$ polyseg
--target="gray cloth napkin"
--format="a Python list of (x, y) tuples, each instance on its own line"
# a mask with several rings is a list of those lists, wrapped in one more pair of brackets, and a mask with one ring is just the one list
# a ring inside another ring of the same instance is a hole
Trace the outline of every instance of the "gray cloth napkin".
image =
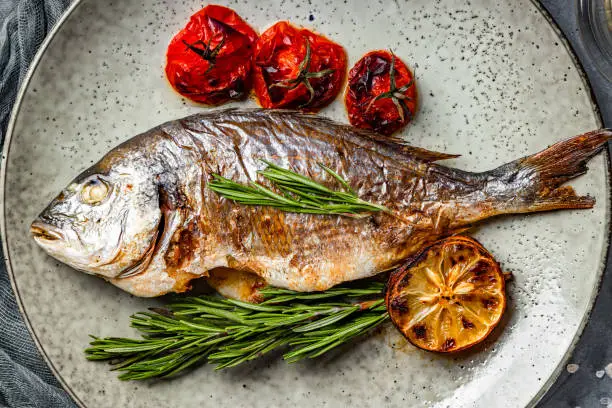
[[(42, 359), (31, 338), (17, 307), (16, 301), (3, 262), (0, 266), (0, 406), (7, 407), (63, 408), (76, 406), (60, 386)], [(0, 70), (2, 74), (0, 78), (0, 140), (4, 140), (9, 117), (18, 89), (26, 74), (29, 66), (40, 45), (48, 33), (70, 3), (70, 0), (0, 0)]]

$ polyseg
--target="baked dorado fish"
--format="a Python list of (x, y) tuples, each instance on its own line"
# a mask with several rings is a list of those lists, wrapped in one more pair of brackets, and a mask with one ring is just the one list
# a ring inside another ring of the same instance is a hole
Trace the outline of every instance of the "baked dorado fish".
[[(211, 285), (226, 296), (255, 301), (257, 286), (267, 284), (302, 291), (324, 290), (342, 282), (368, 277), (386, 271), (432, 242), (455, 233), (480, 220), (503, 214), (593, 207), (594, 201), (590, 196), (577, 196), (572, 188), (561, 184), (586, 172), (586, 161), (600, 151), (612, 136), (611, 130), (597, 130), (556, 144), (539, 153), (482, 173), (472, 173), (439, 165), (433, 162), (453, 156), (408, 146), (394, 140), (315, 116), (288, 111), (258, 110), (220, 110), (165, 123), (118, 146), (69, 184), (32, 223), (31, 232), (37, 243), (52, 256), (78, 270), (101, 277), (137, 296), (149, 297), (188, 290), (192, 279), (207, 276)], [(317, 164), (324, 164), (346, 179), (361, 199), (387, 207), (392, 213), (381, 212), (365, 218), (283, 212), (273, 208), (234, 204), (206, 187), (213, 173), (243, 184), (262, 178), (256, 172), (264, 167), (263, 159), (302, 174), (335, 189), (338, 182)]]

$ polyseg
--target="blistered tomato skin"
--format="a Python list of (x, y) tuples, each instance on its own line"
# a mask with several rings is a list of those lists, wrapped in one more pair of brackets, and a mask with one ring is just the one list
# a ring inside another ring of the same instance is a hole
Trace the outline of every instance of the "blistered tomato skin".
[(415, 115), (417, 107), (417, 91), (413, 75), (404, 62), (388, 51), (372, 51), (361, 58), (349, 72), (347, 91), (345, 97), (345, 101), (350, 123), (359, 128), (372, 130), (383, 135), (390, 135), (406, 126)]
[(257, 34), (236, 12), (223, 6), (209, 5), (193, 15), (188, 23), (170, 42), (167, 52), (166, 75), (173, 88), (182, 95), (196, 102), (212, 105), (218, 105), (231, 100), (239, 100), (247, 97), (252, 85), (251, 76), (253, 52)]
[(261, 35), (255, 46), (254, 61), (254, 90), (259, 103), (263, 108), (283, 108), (300, 109), (313, 112), (331, 103), (337, 96), (342, 88), (347, 68), (347, 58), (344, 49), (339, 45), (320, 35), (305, 29), (295, 27), (287, 22), (281, 21), (272, 26)]

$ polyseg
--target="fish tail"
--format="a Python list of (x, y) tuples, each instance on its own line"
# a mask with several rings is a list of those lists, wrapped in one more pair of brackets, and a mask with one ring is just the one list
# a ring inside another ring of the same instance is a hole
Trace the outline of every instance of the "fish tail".
[(612, 139), (612, 129), (600, 129), (577, 136), (565, 141), (559, 142), (536, 154), (511, 162), (485, 174), (490, 181), (487, 184), (487, 190), (497, 198), (498, 206), (496, 213), (524, 213), (565, 209), (583, 209), (592, 208), (596, 200), (590, 196), (578, 196), (571, 186), (563, 186), (564, 183), (587, 172), (586, 163), (595, 155), (604, 149), (608, 140)]

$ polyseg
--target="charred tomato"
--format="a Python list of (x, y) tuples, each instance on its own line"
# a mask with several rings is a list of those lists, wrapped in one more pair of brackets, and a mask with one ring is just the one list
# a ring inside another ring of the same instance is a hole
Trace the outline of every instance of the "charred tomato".
[(341, 90), (347, 67), (346, 53), (341, 46), (320, 35), (306, 29), (298, 28), (284, 21), (275, 24), (262, 34), (255, 45), (254, 62), (254, 89), (260, 105), (266, 108), (296, 108), (311, 111), (316, 111), (333, 101)]
[(384, 135), (389, 135), (406, 126), (413, 119), (417, 106), (417, 92), (413, 75), (404, 62), (388, 51), (372, 51), (361, 58), (349, 72), (348, 84), (345, 101), (350, 123), (358, 128), (369, 129)]
[(216, 5), (208, 5), (193, 15), (188, 23), (170, 42), (167, 52), (166, 75), (173, 88), (182, 95), (194, 101), (211, 105), (217, 105), (232, 100), (239, 100), (247, 95), (251, 87), (252, 56), (257, 34), (237, 13), (228, 8)]

